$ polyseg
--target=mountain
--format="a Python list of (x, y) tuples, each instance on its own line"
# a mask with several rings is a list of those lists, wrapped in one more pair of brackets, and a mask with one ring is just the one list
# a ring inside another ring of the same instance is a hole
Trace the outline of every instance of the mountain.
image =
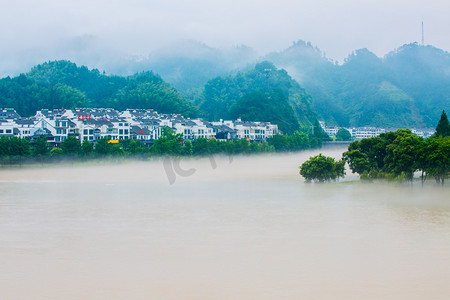
[(161, 76), (163, 80), (169, 83), (182, 93), (195, 88), (199, 88), (205, 85), (207, 81), (217, 76), (224, 75), (244, 67), (249, 63), (257, 60), (257, 53), (252, 49), (245, 46), (238, 46), (227, 49), (217, 49), (196, 41), (184, 40), (160, 49), (155, 50), (145, 57), (131, 57), (127, 60), (117, 61), (108, 68), (108, 72), (116, 74), (129, 74), (145, 70), (151, 70)]
[(309, 43), (300, 41), (283, 51), (269, 54), (266, 58), (274, 63), (278, 67), (285, 68), (305, 89), (312, 96), (314, 109), (328, 124), (344, 126), (414, 127), (436, 127), (435, 123), (443, 109), (448, 110), (450, 105), (450, 54), (444, 51), (431, 46), (421, 46), (416, 43), (405, 45), (381, 58), (366, 49), (357, 50), (350, 54), (342, 65), (336, 63), (328, 59), (319, 49), (314, 47)]
[(285, 70), (276, 68), (272, 63), (264, 61), (244, 71), (227, 76), (217, 77), (211, 80), (205, 85), (203, 93), (203, 102), (199, 106), (206, 119), (212, 120), (227, 119), (241, 117), (245, 120), (253, 120), (270, 121), (278, 124), (282, 131), (289, 133), (293, 132), (301, 127), (305, 128), (313, 125), (316, 120), (315, 114), (312, 109), (311, 98), (299, 84), (289, 76)]
[(195, 116), (198, 111), (192, 104), (181, 96), (175, 89), (151, 72), (145, 72), (126, 77), (120, 76), (110, 76), (100, 73), (97, 69), (90, 70), (84, 66), (79, 67), (71, 61), (54, 61), (38, 65), (29, 72), (13, 78), (7, 77), (0, 80), (0, 107), (14, 107), (21, 116), (29, 116), (34, 115), (35, 111), (44, 108), (52, 109), (57, 108), (92, 107), (109, 107), (122, 110), (128, 108), (152, 108), (161, 113), (179, 113), (188, 117)]

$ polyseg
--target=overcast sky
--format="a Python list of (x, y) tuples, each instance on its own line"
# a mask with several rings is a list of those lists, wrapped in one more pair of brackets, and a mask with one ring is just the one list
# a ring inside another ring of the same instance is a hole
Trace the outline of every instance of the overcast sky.
[(52, 59), (63, 59), (65, 54), (97, 47), (122, 53), (146, 55), (153, 49), (159, 48), (179, 39), (190, 39), (199, 41), (213, 47), (229, 47), (237, 45), (246, 45), (254, 48), (262, 54), (272, 51), (283, 50), (299, 39), (309, 41), (326, 53), (328, 57), (341, 61), (355, 49), (366, 48), (381, 56), (403, 44), (421, 40), (421, 22), (423, 17), (425, 25), (425, 43), (450, 51), (450, 0), (339, 0), (276, 0), (272, 1), (256, 0), (146, 0), (0, 0), (0, 75), (26, 72), (29, 65)]

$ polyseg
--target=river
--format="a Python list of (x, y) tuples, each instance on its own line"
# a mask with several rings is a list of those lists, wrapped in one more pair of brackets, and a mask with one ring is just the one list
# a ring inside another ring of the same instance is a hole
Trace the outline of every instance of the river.
[[(398, 186), (386, 184), (362, 184), (356, 181), (357, 176), (349, 174), (344, 181), (328, 184), (305, 184), (298, 174), (298, 166), (315, 152), (303, 152), (285, 155), (236, 157), (216, 157), (179, 161), (129, 162), (8, 169), (0, 170), (0, 299), (193, 299), (384, 299), (450, 299), (450, 190), (430, 183), (424, 186)], [(324, 154), (339, 157), (343, 149), (323, 149)]]

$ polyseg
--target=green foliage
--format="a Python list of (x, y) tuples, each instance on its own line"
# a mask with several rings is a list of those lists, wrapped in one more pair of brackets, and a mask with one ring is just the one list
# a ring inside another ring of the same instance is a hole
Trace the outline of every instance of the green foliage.
[(423, 148), (424, 158), (425, 156), (424, 170), (429, 174), (435, 178), (437, 182), (441, 182), (443, 186), (445, 179), (449, 178), (448, 177), (448, 173), (450, 172), (450, 136), (444, 137), (440, 136), (436, 138), (430, 138), (426, 143)]
[(289, 138), (287, 135), (277, 134), (269, 138), (268, 141), (269, 145), (274, 147), (275, 151), (279, 152), (288, 151), (290, 150), (289, 139)]
[(177, 113), (189, 117), (194, 117), (197, 113), (197, 109), (188, 101), (183, 98), (177, 91), (167, 84), (158, 76), (150, 72), (140, 73), (130, 77), (110, 76), (102, 74), (96, 69), (90, 70), (83, 66), (79, 67), (68, 61), (53, 61), (36, 66), (28, 73), (12, 78), (7, 77), (0, 80), (0, 107), (8, 107), (15, 108), (18, 113), (23, 116), (33, 116), (37, 110), (44, 108), (53, 109), (59, 108), (72, 109), (76, 107), (110, 107), (121, 110), (129, 108), (151, 108), (163, 113)]
[(293, 109), (290, 105), (287, 97), (279, 88), (266, 93), (260, 90), (248, 93), (230, 107), (229, 111), (231, 119), (236, 119), (240, 117), (243, 121), (255, 121), (262, 120), (266, 122), (270, 122), (278, 125), (280, 131), (290, 134), (299, 129), (299, 124)]
[(65, 155), (76, 156), (80, 153), (81, 149), (81, 145), (79, 140), (76, 138), (72, 136), (68, 136), (63, 142), (61, 145), (61, 148), (63, 152)]
[(47, 141), (47, 137), (45, 136), (40, 136), (34, 141), (33, 148), (33, 155), (37, 158), (42, 158), (47, 157), (50, 153), (49, 145)]
[(413, 134), (408, 133), (406, 134), (401, 134), (390, 144), (386, 146), (386, 155), (384, 159), (384, 170), (387, 172), (392, 173), (398, 176), (403, 175), (407, 180), (412, 181), (414, 172), (419, 169), (419, 164), (418, 164), (420, 152), (423, 147), (423, 139)]
[(268, 139), (268, 145), (273, 147), (276, 152), (299, 151), (311, 148), (316, 148), (321, 146), (321, 141), (314, 136), (309, 136), (305, 133), (296, 131), (292, 135), (288, 135), (278, 134), (274, 135)]
[(350, 146), (348, 151), (343, 154), (343, 159), (347, 161), (349, 165), (349, 166), (353, 173), (357, 173), (361, 175), (364, 173), (369, 174), (369, 173), (373, 168), (374, 164), (369, 158), (367, 153), (365, 153), (358, 149), (354, 150), (350, 150)]
[(322, 141), (330, 141), (331, 139), (325, 132), (320, 125), (320, 124), (316, 119), (313, 126), (313, 135), (318, 139)]
[(254, 141), (250, 142), (246, 139), (232, 140), (224, 141), (220, 141), (213, 139), (198, 138), (192, 143), (189, 141), (185, 141), (181, 152), (184, 155), (190, 156), (188, 155), (203, 156), (213, 154), (225, 154), (229, 155), (234, 154), (241, 154), (260, 153), (273, 152), (274, 148), (271, 146), (269, 146), (267, 142), (260, 142)]
[(404, 172), (409, 180), (412, 180), (412, 176), (415, 170), (419, 167), (417, 162), (419, 158), (419, 154), (423, 143), (423, 139), (419, 138), (408, 130), (401, 129), (394, 132), (383, 133), (377, 137), (369, 138), (353, 142), (348, 146), (348, 151), (343, 153), (343, 159), (347, 161), (353, 173), (363, 174), (365, 171), (369, 174), (377, 174), (380, 172), (391, 173), (397, 176)]
[[(300, 85), (289, 76), (285, 70), (279, 70), (271, 63), (266, 61), (256, 65), (255, 68), (226, 77), (218, 77), (209, 81), (205, 86), (204, 91), (204, 101), (200, 106), (206, 118), (211, 120), (228, 119), (234, 116), (245, 115), (247, 119), (254, 121), (269, 121), (261, 119), (256, 120), (252, 118), (264, 118), (269, 117), (277, 119), (274, 122), (280, 126), (285, 126), (288, 132), (292, 132), (301, 126), (306, 127), (310, 126), (315, 120), (315, 115), (312, 109), (311, 98)], [(280, 117), (288, 117), (284, 121)], [(250, 105), (252, 109), (247, 108), (246, 105)]]
[(182, 149), (182, 154), (185, 156), (190, 156), (193, 154), (193, 150), (192, 147), (193, 149), (192, 142), (190, 140), (186, 140), (184, 143), (183, 150)]
[(162, 155), (180, 155), (182, 152), (182, 134), (174, 134), (170, 128), (164, 128), (163, 133), (161, 137), (155, 141), (150, 150), (155, 154)]
[(30, 142), (26, 139), (15, 137), (10, 137), (2, 136), (0, 139), (0, 161), (10, 163), (20, 163), (31, 155), (31, 147)]
[(63, 157), (64, 154), (63, 149), (62, 149), (58, 147), (54, 147), (54, 148), (50, 150), (50, 156), (53, 158), (59, 158)]
[(196, 108), (182, 97), (176, 90), (165, 83), (158, 77), (146, 73), (133, 76), (128, 79), (129, 85), (118, 91), (112, 103), (114, 107), (120, 110), (124, 110), (128, 108), (135, 108), (137, 109), (150, 108), (154, 109), (160, 113), (180, 113), (187, 117), (195, 117), (196, 113), (197, 113)]
[(450, 136), (450, 125), (446, 114), (444, 110), (443, 110), (439, 121), (436, 127), (436, 131), (435, 134), (438, 138), (440, 136), (445, 137)]
[(135, 155), (134, 156), (141, 154), (144, 154), (148, 152), (148, 148), (145, 147), (141, 141), (137, 140), (123, 140), (122, 143), (124, 150), (125, 151), (131, 155)]
[(267, 58), (278, 66), (289, 70), (291, 75), (302, 85), (313, 98), (314, 110), (329, 124), (346, 127), (359, 126), (395, 127), (399, 128), (412, 127), (418, 128), (435, 126), (435, 120), (439, 118), (439, 112), (443, 109), (450, 110), (450, 75), (448, 71), (450, 67), (450, 54), (446, 52), (431, 46), (421, 46), (416, 43), (403, 46), (387, 55), (382, 60), (366, 49), (361, 49), (354, 52), (347, 58), (343, 64), (338, 64), (326, 57), (326, 55), (309, 43), (300, 41), (284, 51), (270, 54)]
[(205, 138), (198, 138), (192, 143), (193, 147), (192, 146), (192, 151), (194, 155), (205, 155), (209, 153), (210, 151), (208, 145), (208, 140)]
[(306, 182), (316, 181), (321, 183), (329, 181), (338, 179), (345, 176), (345, 161), (341, 160), (336, 162), (334, 158), (325, 156), (321, 154), (312, 157), (300, 166), (300, 174), (305, 178)]
[(344, 128), (340, 128), (337, 133), (336, 136), (336, 140), (339, 141), (351, 141), (352, 139), (351, 133), (346, 129)]
[(81, 146), (81, 154), (85, 157), (86, 157), (92, 154), (93, 150), (93, 146), (88, 140), (84, 140)]
[(102, 156), (108, 155), (112, 153), (113, 144), (109, 143), (110, 138), (106, 137), (103, 137), (96, 142), (94, 150), (95, 154)]
[(361, 175), (361, 179), (370, 178), (370, 179), (383, 178), (394, 181), (412, 181), (414, 172), (418, 170), (422, 170), (422, 172), (432, 176), (439, 182), (443, 183), (447, 177), (450, 170), (450, 137), (433, 137), (426, 140), (413, 134), (408, 130), (401, 129), (394, 132), (384, 133), (377, 137), (354, 142), (349, 145), (348, 151), (343, 153), (343, 159), (347, 161), (353, 173), (357, 173)]

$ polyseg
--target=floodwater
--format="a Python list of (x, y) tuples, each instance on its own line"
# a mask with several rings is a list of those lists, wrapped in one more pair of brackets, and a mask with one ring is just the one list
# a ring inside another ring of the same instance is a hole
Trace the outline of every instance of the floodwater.
[[(249, 299), (450, 299), (450, 190), (430, 183), (424, 187), (352, 183), (357, 177), (350, 174), (344, 182), (327, 184), (305, 184), (298, 174), (298, 166), (316, 152), (303, 152), (289, 155), (239, 157), (217, 157), (186, 161), (126, 162), (111, 164), (57, 166), (38, 168), (0, 170), (0, 299), (161, 299), (166, 300)], [(343, 149), (329, 149), (321, 152), (339, 157)]]

